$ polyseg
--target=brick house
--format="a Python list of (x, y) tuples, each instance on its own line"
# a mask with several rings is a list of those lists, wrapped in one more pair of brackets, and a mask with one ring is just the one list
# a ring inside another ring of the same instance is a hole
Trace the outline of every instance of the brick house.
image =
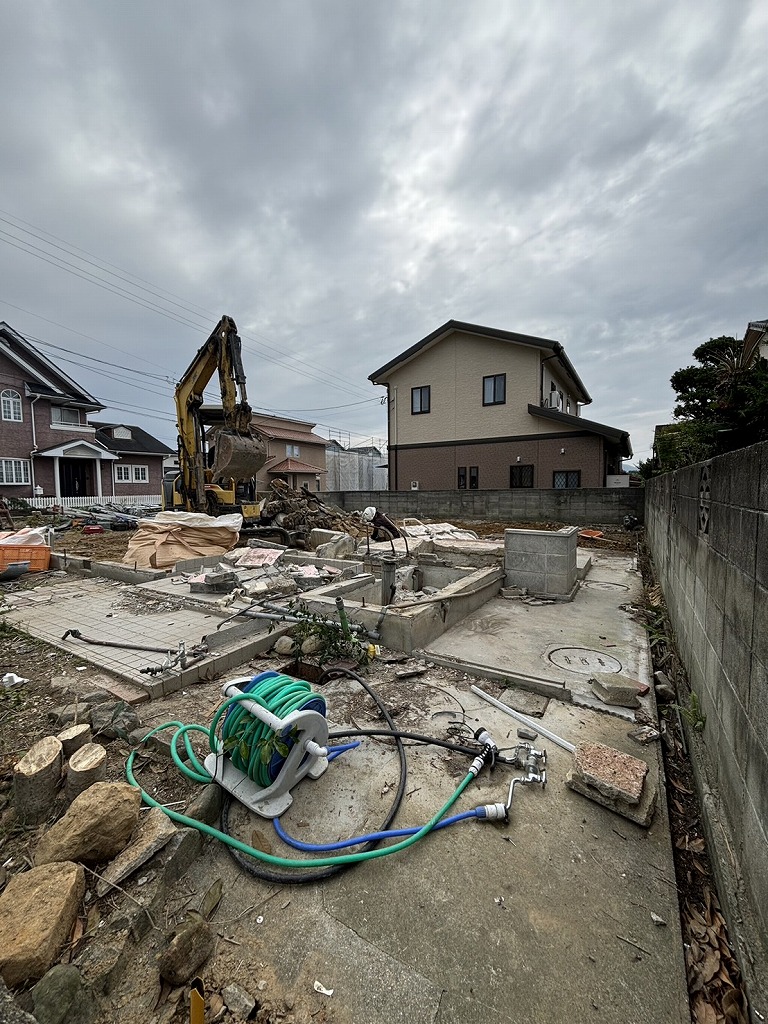
[[(164, 471), (164, 461), (170, 456), (175, 455), (175, 451), (136, 425), (92, 422), (96, 432), (96, 440), (119, 459), (111, 465), (111, 479), (102, 479), (103, 492), (110, 494), (117, 498), (139, 494), (156, 495), (161, 494)], [(109, 472), (109, 467), (104, 464), (102, 473)]]
[[(132, 479), (130, 489), (120, 487), (126, 464), (131, 468), (135, 463), (132, 456), (127, 462), (119, 448), (109, 443), (88, 420), (88, 416), (105, 408), (98, 400), (57, 367), (4, 321), (0, 323), (0, 493), (8, 497), (29, 498), (38, 495), (54, 498), (93, 497), (97, 498), (139, 494), (160, 493), (161, 467), (156, 475), (151, 465), (155, 460), (162, 468), (162, 455), (141, 461), (149, 468), (147, 480)], [(153, 451), (170, 451), (159, 442), (153, 442)], [(139, 428), (121, 428), (132, 432)], [(121, 431), (116, 424), (111, 430)]]
[(387, 387), (389, 490), (424, 489), (428, 490), (605, 487), (609, 476), (621, 474), (621, 460), (632, 456), (628, 432), (581, 417), (581, 407), (593, 401), (559, 342), (451, 320), (371, 374), (369, 380)]
[(321, 477), (326, 474), (326, 448), (329, 442), (312, 431), (316, 424), (291, 418), (254, 413), (251, 423), (267, 440), (268, 459), (265, 465), (256, 475), (256, 488), (259, 493), (267, 492), (271, 481), (279, 478), (296, 490), (306, 485), (311, 492), (321, 490)]

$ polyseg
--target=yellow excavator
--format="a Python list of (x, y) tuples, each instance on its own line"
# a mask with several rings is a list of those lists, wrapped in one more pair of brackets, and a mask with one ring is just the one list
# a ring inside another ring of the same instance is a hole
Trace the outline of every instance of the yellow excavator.
[[(242, 364), (241, 343), (234, 320), (224, 315), (200, 350), (175, 388), (175, 398), (178, 432), (179, 472), (165, 496), (165, 507), (177, 511), (201, 512), (214, 515), (238, 512), (248, 524), (259, 521), (260, 507), (256, 492), (255, 475), (268, 459), (266, 440), (253, 429), (251, 422), (252, 410), (247, 400), (245, 375)], [(204, 405), (204, 391), (216, 371), (219, 377), (221, 406)]]

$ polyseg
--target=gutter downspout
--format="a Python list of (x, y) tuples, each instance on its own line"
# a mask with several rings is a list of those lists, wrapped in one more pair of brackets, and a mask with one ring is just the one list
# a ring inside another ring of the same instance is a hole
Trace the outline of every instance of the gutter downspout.
[(35, 497), (35, 468), (34, 459), (38, 449), (36, 438), (35, 412), (34, 407), (40, 396), (35, 394), (30, 400), (31, 423), (32, 435), (32, 448), (30, 452), (30, 476), (31, 480), (32, 496)]

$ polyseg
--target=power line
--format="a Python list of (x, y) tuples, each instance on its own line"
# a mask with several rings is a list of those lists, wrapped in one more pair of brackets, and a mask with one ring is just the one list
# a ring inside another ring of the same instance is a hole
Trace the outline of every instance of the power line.
[[(167, 302), (193, 317), (202, 320), (207, 315), (204, 311), (199, 313), (189, 307), (186, 302), (176, 302), (172, 293), (149, 286), (149, 283), (125, 270), (107, 262), (87, 251), (77, 247), (35, 225), (14, 216), (6, 211), (0, 211), (7, 214), (5, 218), (0, 216), (0, 220), (19, 231), (23, 232), (81, 262), (93, 267), (97, 270), (124, 282), (132, 288), (138, 287), (141, 291), (156, 297), (162, 302)], [(190, 321), (164, 310), (152, 301), (146, 302), (143, 296), (133, 295), (121, 286), (115, 286), (87, 270), (78, 267), (53, 253), (49, 253), (25, 239), (0, 230), (0, 240), (4, 240), (8, 244), (71, 274), (100, 287), (147, 309), (183, 325), (193, 327), (196, 331), (199, 327)], [(327, 385), (350, 393), (350, 384), (359, 394), (358, 385), (329, 369), (297, 356), (293, 357), (294, 362), (303, 363), (307, 366), (319, 370), (324, 376), (320, 378), (274, 356), (269, 355), (269, 350), (280, 351), (274, 344), (266, 346), (265, 357), (271, 361), (283, 366), (309, 379), (320, 380)], [(256, 333), (242, 332), (244, 336), (253, 340), (258, 349), (264, 350), (265, 346), (258, 343), (254, 338), (259, 337), (266, 341), (270, 340)], [(82, 252), (94, 259), (87, 259), (77, 254)], [(54, 238), (64, 245), (59, 245), (47, 239)], [(330, 378), (334, 378), (340, 383), (334, 383)], [(203, 310), (198, 305), (196, 310)], [(134, 284), (134, 281), (145, 283)], [(20, 228), (20, 224), (28, 226)], [(14, 239), (17, 244), (8, 239)]]

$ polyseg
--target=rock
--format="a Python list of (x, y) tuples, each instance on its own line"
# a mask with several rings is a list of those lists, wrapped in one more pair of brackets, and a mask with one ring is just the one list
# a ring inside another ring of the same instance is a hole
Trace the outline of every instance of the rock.
[(87, 1024), (91, 1021), (95, 1008), (93, 998), (89, 990), (85, 988), (82, 977), (77, 967), (71, 964), (56, 964), (48, 972), (34, 987), (32, 991), (35, 1014), (38, 1024)]
[(41, 978), (57, 959), (70, 936), (85, 890), (84, 872), (82, 866), (69, 862), (34, 868), (13, 877), (0, 897), (0, 974), (7, 985), (12, 987), (26, 981)]
[(239, 1018), (243, 1020), (247, 1019), (254, 1008), (256, 1004), (256, 1000), (242, 987), (234, 983), (226, 986), (222, 991), (222, 996), (229, 1011)]
[(524, 741), (534, 742), (538, 736), (538, 732), (528, 727), (522, 726), (516, 729), (518, 738)]
[(141, 720), (133, 708), (122, 701), (109, 701), (104, 703), (93, 706), (90, 712), (90, 719), (94, 735), (102, 736), (106, 738), (127, 738), (130, 733), (141, 725)]
[(41, 865), (59, 861), (77, 860), (87, 863), (96, 863), (113, 858), (125, 848), (138, 819), (141, 795), (138, 789), (126, 783), (99, 782), (93, 785), (75, 799), (67, 812), (40, 840), (35, 855), (35, 864)]
[(646, 762), (601, 743), (585, 743), (578, 747), (574, 755), (573, 772), (587, 785), (594, 788), (608, 799), (619, 800), (631, 805), (639, 804), (645, 777), (649, 770)]
[(324, 645), (322, 640), (320, 637), (310, 636), (301, 644), (301, 654), (304, 656), (311, 656), (317, 654), (322, 650)]
[(213, 933), (204, 918), (195, 912), (190, 912), (180, 927), (174, 932), (168, 946), (158, 958), (158, 966), (161, 977), (173, 985), (185, 984), (212, 953), (215, 945)]
[(48, 719), (53, 722), (58, 726), (64, 726), (78, 722), (83, 722), (88, 716), (89, 707), (81, 703), (72, 703), (53, 708), (48, 713)]
[(185, 874), (195, 859), (200, 855), (203, 844), (202, 834), (196, 828), (187, 827), (178, 829), (175, 834), (157, 856), (161, 860), (166, 884), (170, 887)]
[(171, 819), (159, 808), (153, 808), (141, 815), (138, 826), (130, 843), (106, 868), (97, 884), (97, 896), (104, 896), (114, 885), (118, 885), (164, 846), (178, 831)]
[(316, 556), (321, 559), (344, 559), (354, 554), (356, 549), (356, 540), (347, 533), (341, 533), (333, 540), (318, 546), (315, 551)]
[(593, 693), (606, 705), (636, 708), (640, 706), (640, 701), (638, 695), (640, 684), (620, 674), (610, 673), (596, 673), (588, 679)]
[(655, 692), (656, 700), (660, 703), (671, 703), (675, 701), (676, 697), (675, 691), (671, 685), (665, 684), (657, 684), (655, 687)]
[(6, 987), (0, 976), (0, 1024), (38, 1024), (35, 1018), (20, 1008)]
[(280, 636), (277, 640), (273, 648), (274, 652), (282, 656), (291, 655), (293, 651), (294, 644), (292, 638), (288, 636)]
[(211, 825), (216, 825), (220, 817), (222, 802), (222, 788), (216, 784), (209, 784), (200, 787), (189, 802), (185, 810), (185, 815), (201, 822)]

